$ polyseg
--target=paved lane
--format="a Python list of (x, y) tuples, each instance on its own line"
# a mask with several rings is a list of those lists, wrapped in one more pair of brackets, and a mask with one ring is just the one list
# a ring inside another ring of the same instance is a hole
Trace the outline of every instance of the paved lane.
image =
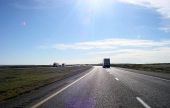
[(93, 70), (84, 77), (72, 84), (68, 87), (53, 97), (48, 99), (38, 106), (38, 108), (152, 108), (169, 108), (170, 106), (169, 102), (170, 98), (170, 86), (169, 82), (144, 75), (130, 72), (121, 70), (116, 68), (106, 69), (104, 69), (100, 67), (95, 67)]
[(119, 78), (120, 82), (126, 86), (130, 89), (138, 94), (138, 97), (141, 97), (146, 102), (153, 108), (170, 108), (170, 80), (167, 80), (159, 78), (146, 75), (136, 73), (123, 70), (116, 68), (110, 68), (112, 69), (108, 70), (110, 73), (112, 75)]

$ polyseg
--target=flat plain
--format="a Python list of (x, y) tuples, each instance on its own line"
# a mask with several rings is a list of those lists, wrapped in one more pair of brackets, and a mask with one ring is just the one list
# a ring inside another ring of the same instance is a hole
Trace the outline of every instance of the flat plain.
[(2, 101), (19, 95), (30, 91), (38, 88), (63, 79), (71, 76), (81, 72), (85, 70), (87, 70), (91, 68), (90, 66), (72, 66), (68, 67), (30, 67), (18, 68), (20, 67), (14, 68), (16, 67), (8, 68), (0, 68), (0, 101)]
[(140, 70), (144, 71), (160, 73), (170, 73), (170, 63), (157, 63), (153, 64), (112, 64), (113, 67), (118, 67), (132, 69)]

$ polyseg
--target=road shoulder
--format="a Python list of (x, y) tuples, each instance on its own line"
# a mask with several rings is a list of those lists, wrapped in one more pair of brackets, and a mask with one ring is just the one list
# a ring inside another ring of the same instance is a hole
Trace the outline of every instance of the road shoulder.
[(160, 73), (156, 72), (144, 71), (132, 69), (123, 68), (117, 67), (113, 67), (116, 68), (127, 71), (137, 73), (151, 76), (161, 78), (163, 79), (170, 80), (170, 74), (166, 73)]

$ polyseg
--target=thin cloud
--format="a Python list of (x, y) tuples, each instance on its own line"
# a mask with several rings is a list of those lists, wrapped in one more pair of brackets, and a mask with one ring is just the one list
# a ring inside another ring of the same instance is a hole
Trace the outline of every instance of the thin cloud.
[[(117, 1), (130, 4), (141, 6), (148, 8), (149, 8), (153, 9), (157, 12), (162, 16), (163, 20), (170, 20), (170, 0), (117, 0)], [(162, 27), (158, 27), (159, 29), (160, 30), (166, 32), (170, 32), (170, 25), (168, 24), (163, 25)]]
[(97, 60), (107, 57), (111, 58), (111, 62), (114, 63), (169, 63), (170, 61), (170, 47), (158, 47), (160, 48), (146, 49), (123, 49), (113, 50), (115, 51), (111, 50), (106, 51), (92, 52), (88, 53), (87, 56), (89, 56), (93, 61)]
[[(98, 2), (104, 1), (102, 2), (105, 3), (111, 3), (111, 1), (115, 3), (118, 2), (126, 3), (136, 5), (143, 6), (148, 8), (152, 8), (156, 10), (159, 13), (165, 18), (170, 18), (170, 0), (99, 0)], [(54, 8), (64, 5), (71, 3), (77, 3), (79, 1), (85, 1), (83, 0), (65, 0), (67, 1), (61, 0), (33, 0), (25, 1), (23, 2), (22, 0), (18, 0), (16, 1), (15, 1), (13, 5), (18, 8), (27, 9), (35, 9), (50, 8)]]
[[(67, 52), (67, 51), (71, 52), (73, 50), (84, 52), (80, 54), (81, 58), (80, 59), (81, 63), (98, 63), (100, 59), (102, 62), (102, 58), (108, 57), (111, 58), (111, 62), (114, 63), (155, 63), (166, 62), (170, 62), (170, 40), (164, 40), (160, 41), (152, 40), (132, 39), (117, 39), (111, 38), (113, 39), (108, 39), (92, 41), (79, 42), (67, 44), (61, 43), (63, 44), (55, 44), (48, 46), (46, 46), (46, 48), (50, 48), (58, 50), (62, 50)], [(73, 61), (67, 61), (74, 63), (72, 62), (78, 63), (78, 60), (77, 62), (73, 60)], [(82, 59), (84, 58), (89, 58), (87, 59)]]
[(159, 13), (165, 18), (170, 18), (170, 0), (118, 0), (118, 1), (131, 4), (136, 5), (143, 6), (149, 8), (153, 8), (154, 9)]
[(50, 47), (53, 48), (61, 50), (61, 49), (64, 50), (71, 50), (69, 49), (78, 50), (86, 50), (101, 49), (99, 50), (106, 49), (113, 49), (117, 48), (124, 47), (146, 48), (156, 47), (169, 46), (170, 44), (170, 40), (156, 41), (152, 40), (148, 40), (134, 39), (104, 39), (106, 40), (90, 41), (84, 42), (80, 42), (68, 44), (55, 44)]
[(170, 32), (170, 25), (165, 25), (167, 26), (160, 27), (159, 29), (167, 33)]

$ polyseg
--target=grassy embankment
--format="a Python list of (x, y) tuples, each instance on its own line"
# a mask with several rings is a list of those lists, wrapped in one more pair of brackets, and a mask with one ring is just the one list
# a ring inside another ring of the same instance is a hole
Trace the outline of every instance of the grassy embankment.
[(133, 69), (147, 71), (155, 72), (164, 73), (170, 73), (170, 63), (161, 63), (159, 64), (112, 64), (111, 66), (115, 67), (119, 67)]
[(61, 80), (72, 75), (76, 74), (91, 68), (92, 67), (83, 66), (79, 66), (81, 67), (41, 67), (23, 68), (0, 68), (0, 101), (11, 98), (23, 93), (28, 92), (32, 90), (40, 87), (53, 82), (56, 81)]

